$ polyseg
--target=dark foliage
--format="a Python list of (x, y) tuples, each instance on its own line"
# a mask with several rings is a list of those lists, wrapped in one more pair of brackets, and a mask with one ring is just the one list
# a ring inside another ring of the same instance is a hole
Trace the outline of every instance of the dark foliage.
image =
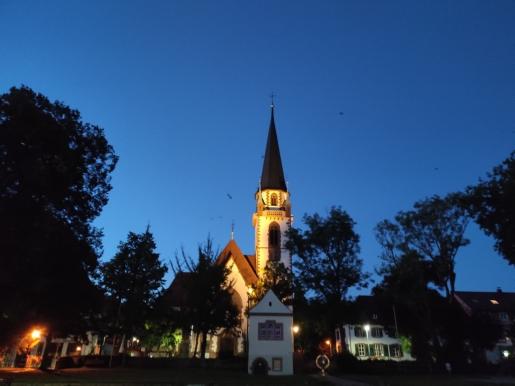
[(251, 307), (259, 302), (269, 290), (272, 290), (279, 299), (286, 305), (291, 305), (293, 298), (293, 275), (290, 269), (286, 268), (282, 262), (269, 260), (266, 266), (263, 274), (259, 279), (257, 283), (251, 287), (252, 291), (249, 297)]
[(305, 289), (314, 293), (318, 298), (323, 300), (328, 304), (339, 304), (345, 300), (349, 288), (366, 286), (368, 275), (362, 272), (363, 262), (358, 256), (360, 250), (359, 245), (359, 237), (354, 230), (355, 223), (345, 211), (337, 207), (332, 207), (326, 219), (317, 214), (304, 216), (303, 220), (307, 227), (304, 231), (294, 228), (289, 231), (286, 246), (298, 259), (294, 266), (297, 270), (299, 285)]
[(452, 300), (455, 288), (455, 257), (460, 247), (467, 245), (470, 241), (463, 236), (469, 221), (469, 217), (459, 204), (459, 199), (455, 194), (443, 198), (436, 196), (415, 203), (413, 211), (400, 211), (395, 218), (395, 222), (384, 220), (376, 226), (376, 237), (383, 250), (381, 257), (383, 263), (379, 271), (380, 274), (387, 274), (398, 265), (400, 260), (406, 256), (415, 257), (427, 263), (424, 269), (432, 271), (428, 278), (434, 285), (445, 290), (448, 299)]
[(186, 300), (180, 311), (180, 325), (188, 334), (192, 325), (197, 337), (202, 337), (200, 352), (201, 359), (205, 357), (207, 345), (207, 335), (230, 332), (240, 325), (240, 310), (233, 298), (236, 294), (229, 279), (229, 269), (223, 265), (216, 264), (217, 253), (213, 250), (212, 242), (209, 238), (204, 246), (199, 246), (198, 253), (198, 258), (196, 262), (183, 251), (181, 257), (177, 256), (172, 267), (176, 275), (186, 269), (191, 273), (185, 283)]
[(101, 265), (99, 283), (113, 305), (109, 319), (114, 331), (122, 333), (129, 337), (139, 335), (145, 331), (145, 323), (152, 315), (152, 311), (157, 300), (162, 291), (162, 287), (167, 269), (159, 260), (159, 254), (155, 252), (156, 244), (148, 226), (146, 231), (140, 234), (129, 232), (126, 241), (119, 244), (118, 251), (112, 260)]
[(481, 228), (489, 235), (494, 237), (496, 241), (495, 248), (510, 264), (515, 265), (515, 151), (500, 165), (495, 167), (486, 180), (480, 180), (478, 185), (467, 188), (463, 202)]
[(117, 159), (101, 128), (82, 121), (79, 112), (71, 109), (60, 102), (51, 102), (44, 96), (22, 86), (0, 96), (0, 235), (1, 266), (0, 273), (0, 341), (5, 343), (8, 337), (14, 337), (35, 323), (44, 325), (55, 332), (76, 332), (81, 330), (83, 317), (99, 303), (98, 295), (88, 275), (95, 269), (100, 250), (100, 231), (90, 224), (107, 202), (110, 189), (110, 174), (116, 165)]

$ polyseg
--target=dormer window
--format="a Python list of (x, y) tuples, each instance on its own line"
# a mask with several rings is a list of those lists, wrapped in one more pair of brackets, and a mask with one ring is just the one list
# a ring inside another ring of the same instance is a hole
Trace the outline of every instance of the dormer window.
[(272, 195), (271, 193), (271, 200), (270, 198), (271, 206), (277, 206), (278, 204), (278, 199), (277, 194), (273, 193)]

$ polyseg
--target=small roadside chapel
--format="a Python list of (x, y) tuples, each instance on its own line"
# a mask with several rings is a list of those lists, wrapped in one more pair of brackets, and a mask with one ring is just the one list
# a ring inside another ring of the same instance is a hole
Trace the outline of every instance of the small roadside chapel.
[(293, 318), (292, 311), (280, 301), (270, 289), (260, 302), (249, 311), (249, 334), (248, 371), (252, 374), (285, 375), (293, 375)]

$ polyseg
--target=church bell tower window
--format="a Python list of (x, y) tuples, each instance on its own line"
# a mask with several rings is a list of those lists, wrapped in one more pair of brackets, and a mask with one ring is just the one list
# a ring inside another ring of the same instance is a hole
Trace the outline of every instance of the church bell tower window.
[(270, 260), (280, 260), (280, 250), (281, 238), (280, 227), (278, 223), (274, 222), (269, 225), (269, 256)]
[(277, 194), (273, 193), (271, 196), (271, 206), (277, 206)]

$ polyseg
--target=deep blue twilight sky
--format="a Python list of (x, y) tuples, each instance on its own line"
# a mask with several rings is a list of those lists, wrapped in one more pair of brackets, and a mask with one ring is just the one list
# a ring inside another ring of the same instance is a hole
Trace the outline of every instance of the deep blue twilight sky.
[[(237, 242), (245, 253), (252, 253), (254, 236), (251, 221), (269, 120), (269, 93), (276, 92), (276, 121), (286, 177), (289, 183), (297, 227), (304, 213), (324, 213), (333, 205), (341, 205), (356, 220), (366, 269), (372, 271), (378, 263), (379, 248), (372, 233), (376, 223), (432, 194), (446, 194), (472, 184), (502, 161), (515, 147), (515, 1), (410, 1), (68, 1), (0, 0), (0, 93), (22, 84), (80, 110), (84, 120), (101, 126), (120, 157), (109, 202), (96, 224), (104, 229), (104, 258), (110, 258), (129, 231), (142, 231), (150, 224), (164, 262), (183, 246), (191, 255), (209, 233), (220, 248), (229, 240), (231, 223), (234, 219)], [(492, 241), (472, 226), (467, 233), (472, 242), (460, 252), (457, 261), (457, 289), (462, 290), (515, 290), (515, 270), (492, 250)]]

